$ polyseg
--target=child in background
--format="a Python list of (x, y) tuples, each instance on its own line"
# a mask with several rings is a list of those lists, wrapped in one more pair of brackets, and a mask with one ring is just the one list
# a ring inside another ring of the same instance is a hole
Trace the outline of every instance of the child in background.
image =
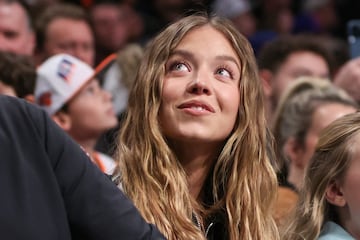
[(104, 173), (111, 175), (114, 169), (115, 164), (112, 158), (104, 154), (94, 150), (95, 145), (99, 137), (107, 130), (116, 126), (117, 120), (113, 107), (110, 93), (102, 90), (96, 77), (105, 68), (115, 59), (114, 54), (108, 57), (94, 70), (87, 64), (72, 56), (65, 54), (59, 54), (50, 58), (41, 65), (37, 70), (37, 80), (35, 90), (35, 99), (38, 104), (43, 107), (56, 123), (84, 148), (91, 158)]

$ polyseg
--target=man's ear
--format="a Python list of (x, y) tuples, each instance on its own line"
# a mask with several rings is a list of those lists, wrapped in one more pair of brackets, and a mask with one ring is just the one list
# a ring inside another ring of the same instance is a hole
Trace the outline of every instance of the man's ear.
[(326, 194), (325, 196), (327, 201), (332, 204), (339, 207), (344, 207), (346, 204), (346, 199), (344, 198), (342, 190), (340, 185), (338, 181), (333, 181), (327, 186), (326, 190)]
[(306, 163), (303, 162), (304, 147), (293, 137), (289, 137), (291, 138), (288, 138), (284, 145), (283, 151), (284, 151), (285, 156), (287, 156), (292, 164), (293, 164), (298, 168), (304, 169), (306, 164)]
[(264, 93), (267, 99), (268, 98), (272, 95), (272, 87), (271, 80), (272, 82), (273, 75), (271, 71), (266, 69), (263, 69), (259, 71), (259, 74), (262, 82)]
[(60, 112), (55, 113), (52, 117), (53, 120), (66, 132), (70, 130), (72, 124), (71, 117), (66, 113), (62, 111), (58, 111)]

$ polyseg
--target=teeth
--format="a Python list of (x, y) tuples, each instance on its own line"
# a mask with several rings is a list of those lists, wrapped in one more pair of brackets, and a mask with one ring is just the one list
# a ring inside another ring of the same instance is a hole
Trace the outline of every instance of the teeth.
[(203, 107), (199, 106), (194, 106), (192, 107), (191, 108), (198, 111), (202, 111), (205, 109)]

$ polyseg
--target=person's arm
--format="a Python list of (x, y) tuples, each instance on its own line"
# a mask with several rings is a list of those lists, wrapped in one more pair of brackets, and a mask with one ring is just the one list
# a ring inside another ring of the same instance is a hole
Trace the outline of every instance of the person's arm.
[(82, 149), (61, 130), (45, 113), (29, 107), (30, 111), (34, 117), (34, 124), (44, 124), (44, 126), (39, 126), (40, 131), (44, 134), (44, 145), (51, 161), (65, 204), (72, 234), (75, 239), (99, 239), (104, 240), (117, 239), (165, 239), (154, 226), (145, 222), (137, 210), (131, 202), (89, 159)]

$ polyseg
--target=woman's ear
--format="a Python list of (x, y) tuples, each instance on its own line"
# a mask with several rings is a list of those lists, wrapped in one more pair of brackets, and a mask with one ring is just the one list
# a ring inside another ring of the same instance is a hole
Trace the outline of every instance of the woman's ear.
[(55, 113), (52, 117), (53, 120), (66, 132), (70, 130), (72, 124), (71, 117), (66, 113), (62, 111), (58, 111), (60, 112)]
[(306, 163), (304, 163), (303, 158), (304, 151), (303, 146), (293, 137), (289, 137), (291, 138), (288, 138), (284, 145), (283, 151), (284, 151), (285, 156), (287, 156), (292, 164), (296, 166), (296, 168), (305, 169), (305, 167)]
[(327, 187), (325, 196), (327, 201), (333, 205), (340, 207), (344, 207), (346, 204), (346, 199), (345, 199), (340, 185), (338, 181), (332, 181)]

